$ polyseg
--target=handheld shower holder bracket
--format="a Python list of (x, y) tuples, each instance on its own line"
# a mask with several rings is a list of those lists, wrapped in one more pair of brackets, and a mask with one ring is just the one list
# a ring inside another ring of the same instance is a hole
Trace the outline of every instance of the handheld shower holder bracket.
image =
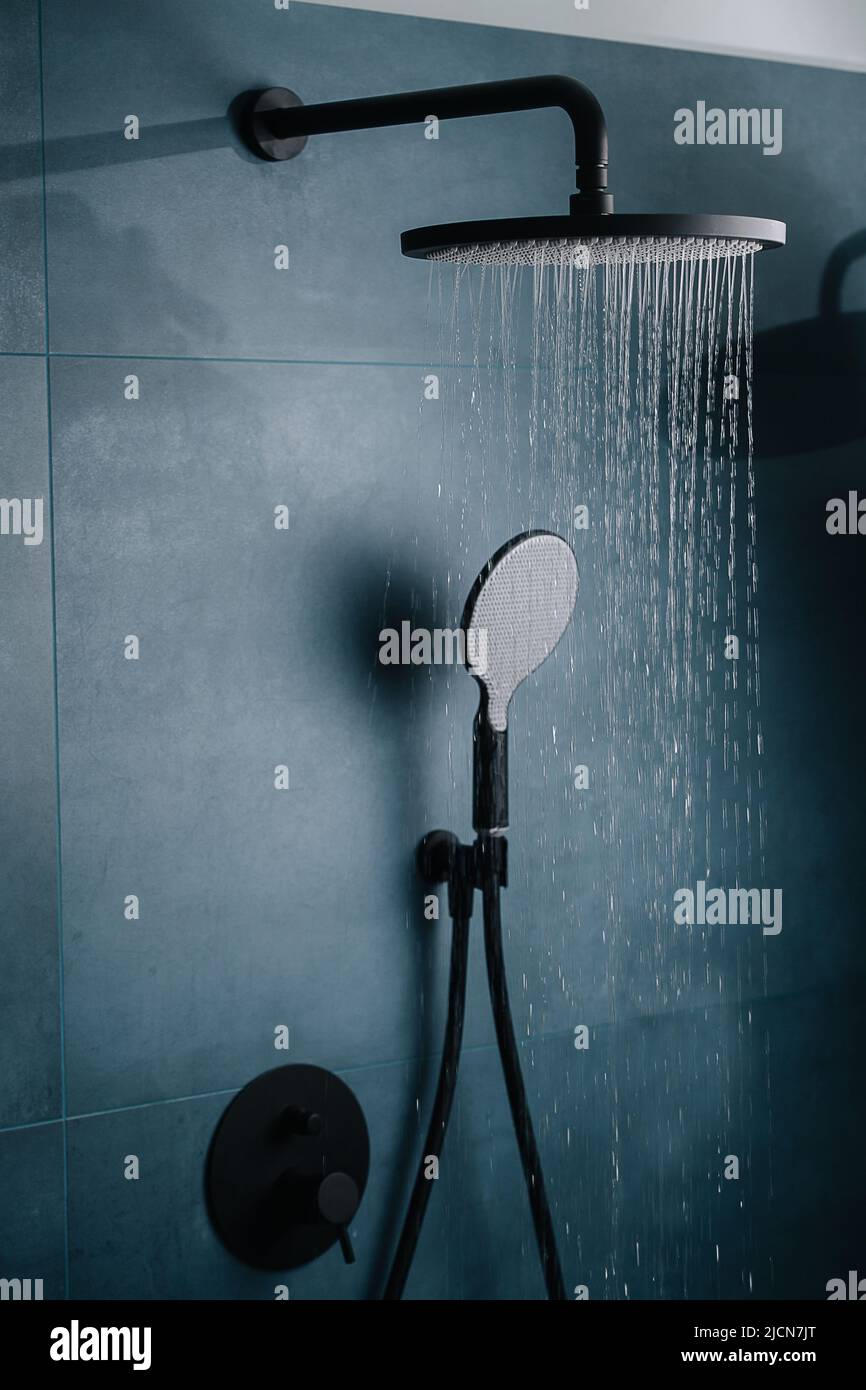
[(449, 914), (453, 917), (471, 917), (475, 889), (482, 889), (492, 871), (500, 887), (508, 887), (508, 845), (504, 835), (481, 835), (470, 845), (462, 844), (453, 833), (443, 830), (436, 830), (427, 834), (419, 844), (417, 855), (419, 872), (426, 882), (432, 885), (447, 884), (449, 895)]

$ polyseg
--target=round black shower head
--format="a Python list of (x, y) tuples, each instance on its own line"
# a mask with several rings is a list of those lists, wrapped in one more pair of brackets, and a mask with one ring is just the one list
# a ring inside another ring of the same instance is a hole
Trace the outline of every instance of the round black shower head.
[(573, 212), (568, 215), (500, 219), (447, 224), (413, 229), (402, 233), (401, 248), (405, 256), (433, 261), (484, 264), (572, 264), (581, 267), (622, 261), (661, 261), (699, 260), (784, 246), (787, 226), (780, 221), (742, 216), (677, 213), (637, 214)]

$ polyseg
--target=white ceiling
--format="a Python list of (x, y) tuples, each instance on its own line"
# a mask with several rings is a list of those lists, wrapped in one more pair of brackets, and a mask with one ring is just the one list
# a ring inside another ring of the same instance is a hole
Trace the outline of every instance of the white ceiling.
[(866, 72), (866, 0), (589, 0), (589, 9), (577, 10), (574, 0), (318, 0), (323, 3), (349, 8), (483, 24), (707, 52), (715, 52)]

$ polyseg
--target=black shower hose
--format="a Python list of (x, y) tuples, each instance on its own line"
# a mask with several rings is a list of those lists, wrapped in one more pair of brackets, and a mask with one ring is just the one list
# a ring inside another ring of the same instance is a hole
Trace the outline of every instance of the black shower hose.
[(442, 1058), (436, 1094), (425, 1146), (399, 1241), (383, 1296), (384, 1300), (400, 1300), (411, 1266), (433, 1184), (426, 1174), (428, 1157), (441, 1157), (455, 1090), (462, 1043), (466, 991), (470, 918), (468, 913), (460, 912), (453, 919), (447, 1020)]
[(515, 1133), (523, 1169), (548, 1300), (563, 1301), (566, 1297), (565, 1288), (550, 1211), (545, 1189), (541, 1161), (537, 1146), (523, 1080), (518, 1049), (513, 1029), (503, 954), (500, 903), (500, 885), (493, 869), (484, 877), (483, 898), (485, 949), (490, 995), (499, 1050)]
[[(511, 1016), (502, 943), (499, 878), (492, 857), (482, 853), (483, 871), (482, 886), (486, 964), (496, 1035), (515, 1132), (526, 1184), (548, 1300), (564, 1301), (566, 1295), (551, 1216), (544, 1185), (542, 1168), (529, 1110)], [(437, 1090), (425, 1147), (383, 1298), (388, 1301), (401, 1299), (417, 1245), (432, 1185), (426, 1174), (428, 1157), (441, 1157), (457, 1079), (464, 1020), (470, 919), (471, 911), (458, 911), (453, 919), (448, 1014)]]

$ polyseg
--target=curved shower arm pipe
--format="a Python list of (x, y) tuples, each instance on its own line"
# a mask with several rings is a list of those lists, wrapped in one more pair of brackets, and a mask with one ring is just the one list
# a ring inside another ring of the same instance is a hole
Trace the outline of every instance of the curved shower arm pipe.
[(574, 137), (577, 192), (571, 202), (581, 211), (612, 212), (613, 198), (607, 193), (608, 145), (606, 122), (600, 103), (588, 87), (576, 79), (556, 74), (438, 88), (305, 106), (292, 91), (276, 88), (255, 94), (250, 109), (248, 134), (256, 151), (267, 159), (286, 159), (298, 154), (308, 136), (421, 122), (434, 115), (439, 120), (552, 108), (562, 109), (571, 121)]

